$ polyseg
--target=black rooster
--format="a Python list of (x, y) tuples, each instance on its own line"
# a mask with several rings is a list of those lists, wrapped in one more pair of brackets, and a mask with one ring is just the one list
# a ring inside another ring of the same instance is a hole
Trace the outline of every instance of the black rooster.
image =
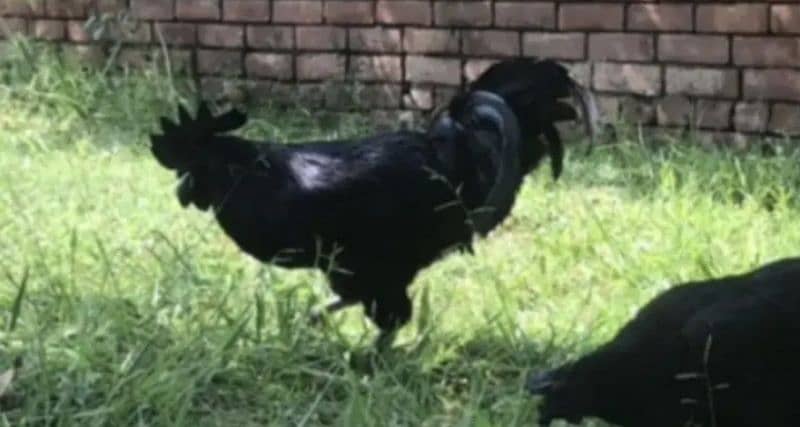
[[(284, 267), (314, 267), (323, 269), (340, 300), (327, 306), (328, 313), (359, 302), (386, 338), (411, 318), (412, 308), (406, 289), (417, 273), (450, 249), (469, 249), (475, 232), (485, 235), (508, 215), (523, 179), (548, 153), (552, 158), (554, 175), (559, 175), (564, 152), (553, 122), (578, 118), (575, 110), (558, 99), (574, 94), (590, 117), (594, 111), (591, 96), (570, 78), (563, 67), (553, 62), (527, 59), (502, 62), (490, 68), (467, 91), (454, 98), (446, 111), (439, 115), (427, 132), (401, 131), (354, 140), (293, 144), (259, 143), (223, 134), (245, 125), (246, 116), (234, 110), (215, 117), (203, 103), (194, 119), (181, 107), (177, 124), (162, 117), (162, 134), (151, 136), (152, 152), (163, 166), (176, 172), (180, 178), (178, 196), (182, 206), (193, 204), (202, 211), (212, 208), (220, 225), (241, 249), (260, 260)], [(539, 139), (540, 133), (549, 139), (546, 145)]]
[(623, 327), (615, 338), (592, 353), (566, 366), (531, 377), (528, 386), (529, 391), (544, 396), (539, 423), (544, 426), (559, 418), (575, 423), (585, 417), (598, 417), (622, 427), (673, 427), (677, 426), (716, 427), (796, 426), (800, 420), (800, 395), (796, 392), (800, 378), (800, 259), (788, 259), (769, 264), (746, 274), (680, 285), (665, 292), (643, 307), (633, 320)]

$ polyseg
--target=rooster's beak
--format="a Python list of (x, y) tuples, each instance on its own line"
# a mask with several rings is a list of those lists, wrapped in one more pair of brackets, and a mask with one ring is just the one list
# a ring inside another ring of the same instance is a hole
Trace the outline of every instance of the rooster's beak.
[(193, 190), (194, 186), (194, 180), (192, 176), (189, 172), (185, 172), (180, 176), (176, 191), (179, 201), (182, 207), (186, 207), (190, 203)]

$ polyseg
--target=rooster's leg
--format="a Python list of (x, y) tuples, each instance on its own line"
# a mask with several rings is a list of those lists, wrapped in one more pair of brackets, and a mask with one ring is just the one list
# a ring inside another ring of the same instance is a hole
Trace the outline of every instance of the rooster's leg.
[(312, 325), (316, 325), (321, 321), (324, 316), (329, 315), (351, 306), (359, 302), (356, 300), (352, 300), (338, 299), (328, 304), (323, 308), (314, 310), (310, 315), (310, 321)]
[(412, 309), (410, 300), (407, 296), (404, 290), (397, 291), (395, 288), (393, 292), (382, 295), (382, 298), (374, 300), (369, 304), (367, 313), (380, 329), (380, 333), (375, 342), (376, 349), (381, 352), (390, 348), (394, 341), (398, 330), (407, 323), (411, 316)]
[(375, 347), (378, 352), (382, 352), (390, 348), (395, 339), (398, 329), (396, 328), (394, 329), (386, 330), (382, 330), (379, 334), (374, 343)]

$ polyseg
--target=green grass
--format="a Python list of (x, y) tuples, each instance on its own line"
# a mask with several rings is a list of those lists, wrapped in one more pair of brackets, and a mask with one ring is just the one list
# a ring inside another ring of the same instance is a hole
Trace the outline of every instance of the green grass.
[[(603, 146), (588, 158), (573, 148), (562, 180), (553, 184), (546, 166), (528, 180), (511, 218), (490, 238), (477, 244), (475, 256), (451, 256), (420, 274), (412, 289), (417, 312), (391, 352), (379, 357), (370, 353), (374, 331), (357, 309), (334, 317), (317, 329), (307, 324), (308, 310), (329, 298), (323, 276), (309, 271), (288, 271), (262, 265), (237, 251), (208, 214), (180, 208), (173, 194), (174, 176), (159, 167), (146, 151), (146, 135), (158, 116), (180, 100), (191, 99), (191, 84), (165, 76), (163, 70), (97, 72), (82, 70), (36, 47), (12, 48), (0, 65), (0, 369), (10, 368), (15, 358), (23, 360), (11, 394), (0, 398), (0, 426), (248, 426), (253, 425), (522, 426), (534, 423), (537, 403), (521, 391), (527, 373), (574, 358), (609, 338), (645, 301), (677, 282), (746, 270), (770, 260), (796, 254), (800, 245), (799, 157), (791, 150), (780, 156), (702, 149), (683, 143), (655, 146), (622, 132), (614, 145)], [(366, 132), (368, 122), (354, 115), (321, 123), (305, 112), (262, 109), (245, 132), (267, 138), (331, 137)]]

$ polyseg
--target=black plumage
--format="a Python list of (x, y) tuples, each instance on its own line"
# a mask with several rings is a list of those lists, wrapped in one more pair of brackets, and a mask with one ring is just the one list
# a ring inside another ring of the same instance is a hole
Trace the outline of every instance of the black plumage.
[(241, 249), (260, 260), (285, 267), (307, 267), (323, 269), (340, 300), (328, 307), (332, 311), (358, 302), (386, 336), (409, 320), (413, 311), (406, 289), (418, 272), (450, 249), (469, 249), (474, 233), (485, 235), (507, 216), (524, 177), (550, 152), (557, 175), (561, 169), (563, 150), (553, 123), (577, 118), (575, 110), (557, 99), (576, 93), (580, 102), (592, 102), (584, 90), (571, 80), (563, 67), (551, 61), (519, 60), (496, 64), (463, 93), (458, 95), (426, 131), (399, 131), (361, 139), (290, 144), (260, 143), (225, 134), (244, 125), (247, 116), (234, 110), (215, 117), (203, 103), (194, 119), (181, 107), (178, 124), (162, 118), (162, 134), (151, 136), (152, 152), (164, 167), (176, 171), (181, 180), (177, 194), (182, 204), (213, 210), (220, 225)]
[(687, 426), (722, 427), (790, 427), (800, 424), (800, 395), (797, 391), (800, 373), (800, 259), (787, 259), (769, 264), (746, 274), (683, 284), (665, 292), (643, 307), (633, 320), (623, 327), (613, 340), (573, 363), (532, 377), (527, 385), (530, 391), (544, 396), (540, 411), (540, 425), (547, 425), (556, 418), (576, 422), (585, 417), (597, 417), (624, 427), (664, 427)]

